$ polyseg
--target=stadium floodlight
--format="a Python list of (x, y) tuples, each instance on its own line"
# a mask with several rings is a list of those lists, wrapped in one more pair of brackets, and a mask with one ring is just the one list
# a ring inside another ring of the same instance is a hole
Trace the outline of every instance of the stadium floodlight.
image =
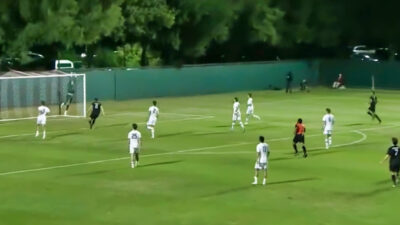
[(67, 117), (86, 117), (86, 74), (55, 74), (53, 75), (43, 75), (0, 77), (0, 121), (7, 121), (27, 119), (32, 119), (37, 117), (37, 108), (40, 104), (41, 101), (45, 101), (51, 112), (49, 116), (50, 117), (64, 116), (63, 111), (64, 109), (60, 106), (66, 101), (66, 97), (71, 92), (73, 92), (71, 101)]

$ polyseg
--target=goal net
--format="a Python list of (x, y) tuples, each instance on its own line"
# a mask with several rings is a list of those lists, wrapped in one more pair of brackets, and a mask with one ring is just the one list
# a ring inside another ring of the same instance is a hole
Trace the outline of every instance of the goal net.
[[(5, 121), (36, 118), (38, 105), (39, 106), (43, 100), (51, 111), (49, 116), (52, 117), (59, 116), (82, 117), (86, 117), (86, 79), (85, 74), (58, 74), (56, 75), (22, 76), (0, 77), (0, 121)], [(66, 116), (65, 114), (66, 106), (69, 105)]]

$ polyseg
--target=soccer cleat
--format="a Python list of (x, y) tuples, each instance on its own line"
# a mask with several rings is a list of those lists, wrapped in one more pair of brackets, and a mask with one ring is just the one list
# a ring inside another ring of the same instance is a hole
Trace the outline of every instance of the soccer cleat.
[(136, 168), (139, 164), (139, 161), (135, 161), (135, 166)]
[(256, 185), (259, 183), (256, 181), (255, 181), (251, 184)]
[(44, 140), (46, 137), (44, 134), (42, 138)]
[(135, 165), (132, 161), (131, 166), (131, 168), (135, 168)]
[(305, 154), (303, 156), (304, 158), (308, 158), (306, 157), (309, 155)]
[(39, 136), (39, 132), (37, 131), (35, 135), (35, 137), (38, 137)]
[(265, 186), (266, 184), (266, 179), (264, 179), (262, 185)]
[(64, 116), (68, 116), (66, 115), (68, 114), (66, 110), (64, 113)]

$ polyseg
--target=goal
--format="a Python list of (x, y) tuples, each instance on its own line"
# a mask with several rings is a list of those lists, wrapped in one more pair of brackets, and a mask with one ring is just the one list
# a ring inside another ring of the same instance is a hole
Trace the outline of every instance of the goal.
[(53, 75), (43, 75), (0, 77), (0, 121), (6, 121), (37, 118), (37, 109), (41, 102), (44, 101), (51, 111), (49, 117), (64, 116), (64, 112), (65, 108), (61, 106), (67, 99), (67, 95), (72, 96), (71, 104), (70, 104), (67, 117), (86, 117), (86, 74), (55, 74)]

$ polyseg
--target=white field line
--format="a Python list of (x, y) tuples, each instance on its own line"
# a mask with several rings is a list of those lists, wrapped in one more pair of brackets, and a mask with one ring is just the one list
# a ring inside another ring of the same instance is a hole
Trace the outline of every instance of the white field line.
[[(121, 157), (117, 158), (101, 160), (92, 161), (79, 163), (69, 164), (57, 166), (45, 167), (33, 169), (20, 170), (5, 172), (0, 173), (0, 176), (25, 173), (34, 172), (57, 169), (73, 167), (87, 165), (96, 164), (114, 161), (125, 160), (131, 157)], [(144, 155), (140, 157), (151, 157), (165, 155), (182, 154), (193, 153), (193, 152), (206, 150), (223, 148), (230, 147), (241, 146), (245, 145), (254, 144), (253, 142), (245, 142), (241, 143), (231, 144), (226, 145), (222, 145), (206, 147), (197, 148), (181, 150), (170, 152), (150, 154)], [(354, 132), (361, 134), (362, 138), (358, 140), (349, 143), (337, 145), (331, 147), (341, 147), (356, 144), (366, 140), (367, 136), (363, 133), (354, 129), (353, 133)], [(270, 139), (269, 141), (277, 141), (286, 140), (290, 138), (278, 138), (276, 139)], [(242, 155), (247, 153), (241, 152)], [(319, 149), (321, 148), (313, 148), (315, 149)]]
[[(203, 117), (193, 118), (194, 117), (188, 118), (177, 119), (167, 120), (162, 120), (157, 123), (160, 123), (177, 122), (182, 121), (193, 120), (197, 120), (210, 119), (215, 117), (213, 116), (201, 116)], [(32, 137), (35, 133), (35, 131), (34, 131), (30, 133), (17, 134), (2, 136), (0, 136), (0, 139), (12, 138), (17, 137), (28, 136), (32, 135)], [(56, 131), (47, 131), (47, 134), (52, 134), (57, 133), (71, 131), (69, 130), (58, 130)], [(140, 122), (136, 124), (142, 125), (147, 123), (145, 122)], [(81, 128), (78, 130), (87, 130), (90, 128)]]
[[(202, 151), (204, 152), (177, 152), (173, 154), (179, 154), (198, 155), (216, 155), (235, 154), (255, 154), (255, 152), (253, 151), (248, 151), (228, 152), (208, 152)], [(360, 143), (366, 140), (367, 139), (367, 135), (364, 133), (360, 131), (356, 130), (352, 131), (351, 132), (357, 133), (361, 135), (361, 138), (355, 141), (349, 142), (350, 143), (339, 144), (331, 146), (331, 148), (335, 148), (348, 146)], [(312, 148), (308, 148), (307, 150), (314, 150), (323, 149), (326, 147), (316, 147)], [(274, 140), (278, 140), (280, 139), (276, 139)]]
[[(84, 118), (83, 116), (79, 116), (67, 115), (68, 116), (62, 115), (50, 115), (48, 116), (47, 117), (47, 118), (51, 118), (59, 120), (65, 120), (69, 118)], [(4, 119), (0, 120), (0, 122), (5, 122), (15, 121), (28, 120), (32, 120), (37, 119), (37, 116), (33, 117), (29, 117), (13, 119)], [(3, 123), (5, 124), (7, 123)]]
[[(106, 116), (112, 117), (116, 116), (133, 115), (148, 115), (148, 112), (126, 112), (124, 113), (116, 113), (108, 115)], [(162, 112), (161, 115), (175, 115), (180, 116), (193, 117), (197, 117), (212, 116), (210, 115), (202, 115), (192, 114), (174, 113)]]

